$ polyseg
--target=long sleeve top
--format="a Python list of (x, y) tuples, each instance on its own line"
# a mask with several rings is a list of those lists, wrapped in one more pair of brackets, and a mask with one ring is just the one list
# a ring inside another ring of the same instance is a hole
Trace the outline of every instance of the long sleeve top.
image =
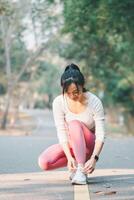
[(84, 123), (89, 129), (90, 130), (94, 128), (95, 128), (95, 132), (96, 140), (98, 140), (104, 142), (105, 136), (105, 132), (104, 119), (105, 119), (104, 115), (104, 111), (102, 103), (100, 99), (94, 94), (90, 92), (86, 92), (87, 104), (85, 110), (82, 112), (77, 114), (72, 112), (69, 110), (67, 102), (65, 96), (61, 94), (62, 95), (57, 96), (53, 101), (52, 108), (53, 106), (53, 112), (54, 120), (57, 131), (57, 135), (60, 143), (68, 142), (67, 125), (68, 122), (74, 120), (78, 120)]

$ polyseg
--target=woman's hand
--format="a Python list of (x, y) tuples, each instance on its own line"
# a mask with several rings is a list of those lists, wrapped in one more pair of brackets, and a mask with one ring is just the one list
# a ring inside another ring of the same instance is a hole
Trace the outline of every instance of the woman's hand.
[(84, 173), (89, 174), (87, 173), (92, 173), (94, 171), (96, 164), (96, 160), (95, 159), (91, 157), (85, 164), (84, 169)]
[(76, 166), (76, 162), (74, 158), (73, 157), (69, 157), (68, 159), (68, 163), (67, 166), (70, 172), (71, 171), (76, 171), (77, 167)]

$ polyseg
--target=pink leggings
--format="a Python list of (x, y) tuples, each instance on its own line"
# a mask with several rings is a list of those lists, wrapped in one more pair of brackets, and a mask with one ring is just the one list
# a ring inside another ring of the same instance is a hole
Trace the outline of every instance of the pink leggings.
[[(81, 122), (77, 120), (73, 120), (68, 123), (68, 127), (69, 141), (70, 151), (72, 155), (75, 159), (77, 163), (85, 163), (87, 159), (89, 159), (92, 154), (94, 148), (95, 140), (95, 135)], [(40, 168), (42, 168), (44, 170), (50, 170), (58, 168), (67, 166), (67, 159), (63, 150), (60, 144), (54, 144), (45, 150), (39, 157), (38, 163), (39, 163)]]

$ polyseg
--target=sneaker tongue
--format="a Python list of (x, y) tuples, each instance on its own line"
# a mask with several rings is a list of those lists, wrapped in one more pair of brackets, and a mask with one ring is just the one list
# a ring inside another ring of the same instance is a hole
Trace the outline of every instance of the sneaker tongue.
[(83, 167), (82, 166), (78, 166), (78, 168), (77, 169), (82, 172), (83, 172)]
[(78, 164), (78, 167), (82, 167), (83, 169), (84, 165), (85, 164)]

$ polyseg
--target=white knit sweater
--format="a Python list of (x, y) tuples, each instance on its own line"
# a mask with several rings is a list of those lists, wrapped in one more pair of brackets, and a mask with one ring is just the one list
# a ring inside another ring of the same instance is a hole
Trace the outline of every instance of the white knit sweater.
[(90, 129), (95, 128), (96, 141), (97, 140), (104, 142), (105, 137), (104, 118), (104, 111), (102, 103), (100, 99), (95, 95), (90, 92), (86, 92), (87, 102), (88, 102), (87, 105), (86, 109), (82, 112), (78, 114), (73, 113), (69, 110), (65, 96), (62, 95), (62, 94), (56, 97), (53, 102), (52, 107), (53, 105), (53, 114), (56, 127), (57, 131), (57, 135), (59, 140), (59, 143), (63, 143), (68, 141), (67, 128), (67, 123), (72, 120), (78, 120), (82, 122)]

